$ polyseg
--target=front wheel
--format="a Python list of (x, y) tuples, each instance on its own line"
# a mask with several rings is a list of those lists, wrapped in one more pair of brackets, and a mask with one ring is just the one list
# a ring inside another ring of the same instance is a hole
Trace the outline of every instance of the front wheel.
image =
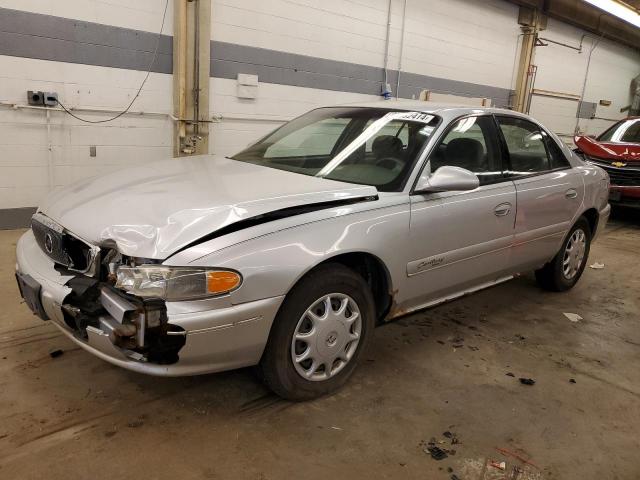
[(585, 268), (590, 249), (591, 237), (591, 230), (588, 222), (584, 217), (580, 217), (574, 225), (567, 236), (560, 250), (554, 258), (542, 268), (535, 272), (536, 278), (541, 287), (547, 290), (560, 292), (565, 291), (573, 287), (577, 282), (581, 276)]
[(362, 277), (355, 272), (340, 264), (327, 264), (319, 267), (301, 280), (287, 296), (275, 320), (261, 363), (262, 372), (267, 385), (278, 395), (291, 400), (308, 400), (333, 392), (347, 381), (355, 368), (358, 359), (366, 348), (374, 328), (374, 303), (370, 289)]

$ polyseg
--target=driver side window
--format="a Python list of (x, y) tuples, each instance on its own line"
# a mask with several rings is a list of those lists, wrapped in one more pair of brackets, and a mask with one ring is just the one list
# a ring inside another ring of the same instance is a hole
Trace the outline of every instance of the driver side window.
[(454, 123), (452, 127), (431, 155), (430, 164), (432, 173), (442, 166), (454, 166), (466, 169), (476, 174), (480, 181), (480, 185), (491, 183), (503, 178), (500, 149), (496, 138), (493, 120), (488, 116), (476, 116), (463, 118)]

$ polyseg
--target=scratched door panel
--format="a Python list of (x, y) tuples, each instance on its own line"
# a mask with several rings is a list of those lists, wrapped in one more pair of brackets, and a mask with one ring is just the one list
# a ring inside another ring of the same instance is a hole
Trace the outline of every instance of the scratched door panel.
[(510, 248), (513, 240), (516, 209), (516, 192), (512, 181), (482, 186), (472, 192), (447, 192), (412, 196), (411, 201), (410, 239), (407, 257), (408, 296), (411, 304), (421, 304), (473, 286), (500, 278), (510, 271)]
[[(579, 175), (572, 169), (565, 169), (530, 178), (518, 179), (514, 181), (517, 190), (518, 200), (518, 209), (515, 227), (515, 243), (513, 251), (513, 262), (525, 268), (535, 268), (548, 261), (556, 254), (560, 247), (565, 234), (570, 229), (584, 197), (584, 184)], [(575, 191), (575, 196), (566, 193)]]

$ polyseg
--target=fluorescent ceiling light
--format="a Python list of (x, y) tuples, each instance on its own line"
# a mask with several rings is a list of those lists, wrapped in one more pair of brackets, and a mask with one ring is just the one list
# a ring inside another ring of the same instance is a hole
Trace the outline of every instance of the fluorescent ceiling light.
[(640, 14), (624, 5), (614, 0), (583, 0), (586, 2), (595, 6), (608, 13), (634, 25), (635, 26), (640, 28)]

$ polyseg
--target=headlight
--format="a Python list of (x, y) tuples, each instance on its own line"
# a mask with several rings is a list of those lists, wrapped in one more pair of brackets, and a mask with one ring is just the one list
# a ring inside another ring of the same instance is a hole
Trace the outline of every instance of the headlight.
[(135, 267), (122, 266), (117, 269), (115, 287), (123, 290), (130, 294), (142, 297), (162, 298), (168, 301), (175, 301), (197, 299), (225, 294), (239, 287), (242, 281), (241, 275), (235, 271), (194, 267), (171, 267), (159, 265), (142, 265)]

